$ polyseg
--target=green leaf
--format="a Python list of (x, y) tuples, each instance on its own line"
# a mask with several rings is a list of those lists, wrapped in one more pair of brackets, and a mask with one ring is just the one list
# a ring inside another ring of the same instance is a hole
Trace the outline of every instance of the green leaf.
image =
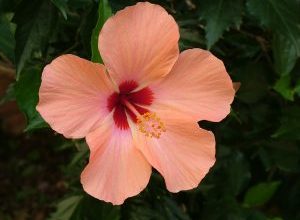
[(0, 51), (12, 61), (14, 60), (14, 53), (15, 41), (13, 33), (14, 31), (12, 25), (9, 20), (8, 17), (8, 15), (4, 15), (4, 14), (0, 16), (0, 31), (1, 35), (0, 36)]
[(91, 42), (93, 29), (94, 29), (98, 20), (98, 3), (93, 1), (89, 5), (85, 6), (87, 7), (87, 12), (81, 16), (81, 20), (79, 28), (78, 27), (80, 37), (80, 41), (82, 44), (84, 51), (84, 53), (82, 53), (82, 56), (89, 57), (91, 58), (92, 51), (91, 50)]
[[(32, 57), (33, 52), (38, 52), (35, 54), (40, 54), (43, 52), (50, 36), (52, 25), (53, 27), (53, 21), (55, 14), (51, 12), (52, 6), (49, 1), (45, 0), (33, 0), (29, 2), (25, 0), (23, 0), (19, 5), (14, 16), (13, 20), (17, 25), (15, 36), (16, 41), (15, 54), (17, 74), (17, 81), (19, 78), (21, 72), (25, 65)], [(38, 55), (37, 58), (41, 58), (41, 55)]]
[(99, 34), (105, 22), (112, 14), (112, 12), (108, 2), (108, 0), (101, 0), (99, 1), (98, 14), (98, 20), (96, 25), (94, 29), (93, 30), (91, 40), (91, 47), (92, 55), (91, 60), (94, 62), (102, 63), (103, 62), (99, 52), (98, 45), (98, 40)]
[(55, 212), (51, 216), (49, 220), (79, 220), (88, 219), (86, 220), (92, 219), (119, 220), (120, 218), (120, 207), (111, 205), (111, 204), (100, 201), (87, 195), (75, 195), (65, 199), (58, 204)]
[(266, 182), (255, 185), (248, 189), (244, 198), (244, 205), (248, 207), (260, 206), (263, 205), (269, 201), (272, 197), (278, 188), (280, 184), (280, 181), (275, 181), (271, 182)]
[(291, 140), (300, 140), (300, 122), (299, 124), (300, 118), (300, 107), (296, 106), (292, 106), (284, 110), (282, 118), (280, 119), (281, 123), (281, 124), (278, 130), (271, 136), (274, 138), (283, 138)]
[(176, 203), (175, 201), (170, 198), (166, 197), (164, 197), (164, 204), (165, 212), (167, 217), (166, 219), (183, 220), (188, 220), (190, 219), (188, 215), (185, 213), (183, 211)]
[(205, 31), (206, 31), (207, 46), (209, 50), (213, 44), (217, 42), (220, 37), (222, 36), (223, 32), (233, 26), (239, 27), (240, 23), (241, 25), (243, 6), (243, 0), (213, 0), (209, 1), (203, 0), (200, 3), (200, 7), (201, 11), (200, 18), (206, 21)]
[(26, 131), (32, 130), (38, 128), (42, 128), (47, 127), (47, 125), (36, 110), (36, 106), (38, 101), (38, 92), (41, 81), (41, 68), (32, 67), (24, 70), (22, 72), (20, 79), (16, 82), (15, 87), (15, 92), (16, 98), (18, 105), (21, 110), (25, 115), (27, 120), (27, 126), (25, 130)]
[(278, 74), (282, 75), (286, 75), (290, 73), (295, 65), (298, 57), (297, 56), (296, 49), (292, 43), (280, 34), (276, 34), (273, 38), (272, 45), (273, 50), (274, 64), (275, 70)]
[[(233, 151), (229, 148), (222, 146), (219, 151), (217, 157), (221, 162), (215, 167), (215, 171), (212, 174), (216, 176), (212, 184), (215, 184), (218, 189), (214, 188), (213, 191), (222, 190), (222, 193), (229, 195), (238, 195), (247, 185), (251, 178), (251, 174), (249, 169), (249, 165), (243, 154), (238, 151)], [(225, 183), (226, 187), (223, 189)]]
[(191, 29), (182, 27), (180, 27), (180, 40), (179, 42), (180, 50), (183, 50), (195, 47), (199, 47), (199, 45), (203, 45), (204, 48), (205, 46), (205, 40), (203, 36), (196, 30)]
[(294, 90), (295, 93), (299, 96), (300, 96), (300, 81), (299, 79), (296, 83)]
[(272, 165), (271, 157), (270, 155), (264, 147), (260, 147), (258, 151), (257, 152), (260, 159), (265, 168), (266, 172), (267, 170), (271, 170), (269, 169), (271, 168), (273, 164)]
[(86, 195), (82, 201), (80, 207), (77, 212), (76, 216), (77, 217), (71, 220), (75, 220), (90, 219), (111, 220), (120, 220), (121, 217), (120, 206), (115, 206), (109, 203), (104, 202), (87, 195)]
[[(288, 172), (292, 172), (296, 173), (299, 172), (300, 168), (300, 150), (297, 144), (289, 143), (277, 140), (277, 142), (271, 144), (268, 148), (268, 153), (271, 157), (274, 162), (274, 163), (281, 171)], [(300, 132), (296, 130), (295, 132)]]
[(291, 79), (290, 75), (283, 75), (276, 83), (274, 87), (275, 91), (276, 91), (283, 96), (286, 100), (293, 101), (294, 99), (294, 90), (291, 86)]
[(275, 33), (282, 34), (286, 40), (290, 41), (294, 47), (298, 56), (300, 55), (300, 19), (299, 14), (298, 5), (296, 5), (295, 1), (285, 0), (248, 0), (247, 3), (248, 10), (252, 14), (259, 19), (262, 25), (273, 30)]
[(63, 16), (66, 21), (67, 19), (67, 1), (69, 0), (51, 0), (52, 3), (59, 9)]
[(70, 163), (68, 164), (68, 168), (70, 169), (74, 169), (74, 166), (78, 165), (79, 163), (83, 163), (86, 161), (84, 160), (88, 158), (88, 153), (89, 153), (88, 149), (86, 142), (74, 141), (74, 143), (78, 151), (73, 157)]
[(9, 101), (11, 101), (15, 99), (15, 84), (13, 83), (9, 85), (5, 93), (5, 95), (1, 97), (0, 102), (0, 106)]
[[(234, 197), (226, 196), (221, 196), (220, 198), (216, 199), (210, 199), (206, 202), (204, 203), (204, 207), (201, 216), (201, 218), (195, 218), (195, 219), (216, 220), (247, 220), (249, 219), (244, 216), (241, 206), (239, 205)], [(259, 219), (254, 219), (257, 220)]]
[(83, 197), (83, 196), (79, 195), (81, 196), (75, 195), (77, 196), (72, 196), (67, 198), (63, 200), (57, 205), (57, 209), (55, 213), (52, 214), (49, 220), (71, 220), (72, 217), (76, 209), (80, 203)]

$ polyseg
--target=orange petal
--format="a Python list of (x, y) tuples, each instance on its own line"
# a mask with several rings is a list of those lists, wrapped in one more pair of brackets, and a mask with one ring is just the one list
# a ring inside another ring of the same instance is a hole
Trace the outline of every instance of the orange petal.
[(87, 135), (86, 139), (91, 151), (89, 164), (85, 168), (81, 175), (81, 182), (86, 192), (95, 198), (118, 205), (122, 204), (126, 198), (136, 195), (144, 189), (149, 181), (151, 173), (151, 167), (139, 150), (134, 146), (130, 130), (121, 130), (114, 126), (114, 123), (111, 116), (108, 123), (107, 121), (95, 131)]
[(191, 49), (181, 53), (176, 63), (170, 73), (159, 83), (150, 87), (154, 94), (154, 102), (165, 107), (164, 109), (173, 108), (186, 114), (196, 121), (200, 120), (219, 121), (228, 115), (230, 111), (230, 104), (232, 103), (235, 93), (232, 82), (224, 66), (223, 62), (207, 51), (199, 49)]
[(169, 116), (161, 118), (167, 130), (158, 138), (150, 138), (135, 129), (134, 138), (137, 146), (145, 156), (152, 166), (160, 172), (164, 178), (166, 183), (167, 189), (172, 192), (177, 192), (183, 190), (188, 190), (197, 187), (200, 182), (204, 177), (215, 162), (215, 142), (214, 135), (210, 132), (199, 128), (196, 122), (192, 122), (181, 117), (179, 118), (170, 112)]
[(141, 85), (146, 85), (151, 81), (165, 76), (171, 69), (179, 55), (178, 41), (179, 39), (179, 32), (178, 27), (174, 19), (162, 7), (147, 2), (143, 2), (126, 8), (116, 13), (116, 15), (108, 19), (101, 31), (99, 37), (99, 50), (103, 59), (104, 63), (113, 79), (119, 84), (127, 80), (132, 80), (137, 82)]
[(90, 62), (73, 55), (64, 55), (57, 58), (44, 68), (42, 76), (42, 81), (39, 93), (39, 102), (37, 106), (37, 109), (46, 122), (48, 122), (53, 129), (67, 137), (78, 138), (84, 137), (89, 132), (101, 124), (102, 121), (108, 113), (107, 106), (107, 98), (113, 91), (112, 84), (109, 80), (105, 72), (104, 66)]

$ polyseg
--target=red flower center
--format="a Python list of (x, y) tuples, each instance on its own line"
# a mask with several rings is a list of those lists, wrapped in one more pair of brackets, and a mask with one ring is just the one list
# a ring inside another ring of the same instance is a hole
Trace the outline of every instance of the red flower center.
[(143, 114), (150, 111), (145, 108), (139, 105), (146, 106), (150, 106), (152, 103), (154, 98), (153, 96), (153, 92), (147, 87), (137, 91), (133, 91), (138, 87), (138, 83), (134, 81), (125, 81), (119, 85), (119, 93), (116, 92), (110, 95), (107, 100), (107, 107), (110, 112), (114, 110), (113, 117), (115, 123), (117, 127), (124, 130), (129, 128), (126, 112), (132, 120), (132, 121), (137, 122), (137, 115), (124, 104), (128, 102), (141, 114)]

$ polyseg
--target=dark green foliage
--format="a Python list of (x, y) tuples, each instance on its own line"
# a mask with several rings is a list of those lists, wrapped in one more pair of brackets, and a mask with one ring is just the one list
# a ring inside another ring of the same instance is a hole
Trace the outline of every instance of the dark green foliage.
[(300, 140), (300, 133), (294, 131), (299, 131), (300, 127), (299, 120), (300, 122), (300, 107), (298, 106), (290, 106), (285, 109), (284, 108), (284, 113), (282, 117), (281, 118), (281, 124), (279, 128), (275, 133), (273, 136), (275, 138), (282, 138), (290, 140)]
[[(121, 206), (114, 206), (95, 199), (85, 194), (79, 181), (81, 172), (88, 159), (88, 149), (83, 140), (67, 140), (55, 134), (43, 120), (36, 110), (42, 67), (61, 54), (71, 53), (96, 62), (102, 62), (98, 50), (98, 34), (106, 19), (118, 10), (137, 2), (132, 0), (0, 0), (0, 74), (5, 70), (3, 63), (8, 66), (14, 65), (17, 80), (10, 85), (5, 94), (0, 100), (0, 107), (15, 99), (20, 109), (26, 117), (27, 125), (25, 133), (17, 136), (8, 135), (1, 123), (0, 134), (1, 153), (0, 167), (0, 219), (99, 220), (193, 220), (300, 220), (300, 75), (300, 2), (295, 0), (155, 0), (150, 2), (162, 5), (176, 20), (180, 28), (180, 49), (197, 48), (209, 48), (213, 54), (222, 59), (233, 80), (241, 83), (229, 116), (220, 123), (200, 122), (201, 127), (212, 130), (216, 136), (217, 162), (206, 177), (196, 189), (175, 194), (169, 193), (166, 189), (163, 178), (155, 171), (147, 188), (139, 195), (129, 199)], [(37, 217), (40, 211), (44, 214), (42, 218)]]
[(291, 71), (295, 65), (297, 60), (296, 48), (295, 47), (292, 43), (280, 34), (276, 34), (273, 38), (272, 44), (274, 60), (274, 67), (276, 72), (280, 75), (288, 75)]
[[(45, 52), (46, 46), (49, 38), (52, 32), (52, 28), (53, 20), (56, 15), (53, 11), (52, 5), (48, 1), (44, 0), (33, 0), (30, 5), (27, 1), (23, 1), (18, 5), (13, 21), (17, 26), (15, 34), (16, 43), (15, 52), (16, 65), (17, 75), (17, 80), (19, 77), (21, 72), (28, 61), (33, 58), (41, 58), (41, 54)], [(33, 55), (34, 51), (36, 53)]]
[(102, 0), (104, 1), (99, 2), (98, 15), (98, 20), (96, 25), (94, 29), (93, 30), (91, 40), (91, 47), (92, 55), (91, 59), (92, 61), (101, 63), (103, 62), (100, 55), (98, 47), (98, 39), (99, 33), (105, 22), (111, 15), (112, 17), (112, 12), (107, 0)]
[(67, 0), (52, 0), (53, 4), (59, 9), (65, 19), (67, 20)]
[(78, 195), (76, 196), (71, 196), (59, 202), (58, 205), (57, 212), (53, 213), (49, 220), (64, 220), (68, 219), (72, 220), (93, 219), (119, 220), (121, 216), (120, 215), (120, 207), (115, 207), (110, 204), (98, 201), (88, 196)]
[(300, 20), (299, 15), (299, 2), (295, 1), (287, 0), (268, 0), (264, 1), (258, 0), (250, 0), (247, 2), (248, 10), (256, 17), (257, 17), (262, 25), (273, 30), (277, 34), (281, 34), (286, 37), (286, 40), (288, 40), (293, 44), (298, 56), (300, 55), (300, 43), (299, 39), (300, 35), (300, 29), (299, 24)]
[(244, 205), (247, 206), (261, 206), (267, 203), (274, 194), (278, 188), (280, 184), (280, 182), (276, 181), (268, 183), (260, 183), (248, 189), (248, 190), (246, 193), (244, 200)]
[(0, 39), (0, 51), (11, 60), (14, 60), (14, 53), (13, 53), (15, 42), (13, 38), (13, 34), (12, 32), (13, 26), (9, 21), (9, 15), (7, 14), (2, 14), (4, 15), (0, 16), (0, 34), (1, 32)]
[(206, 31), (207, 47), (210, 49), (213, 44), (220, 38), (225, 30), (232, 26), (238, 28), (241, 23), (242, 19), (243, 7), (243, 0), (216, 0), (208, 1), (202, 0), (199, 4), (201, 12), (200, 14), (200, 18), (206, 20), (205, 31)]
[(32, 68), (25, 69), (21, 72), (21, 76), (15, 85), (15, 96), (20, 109), (25, 113), (27, 121), (26, 132), (32, 129), (36, 129), (46, 127), (47, 125), (36, 110), (36, 106), (38, 101), (38, 92), (41, 81), (41, 67), (30, 67)]

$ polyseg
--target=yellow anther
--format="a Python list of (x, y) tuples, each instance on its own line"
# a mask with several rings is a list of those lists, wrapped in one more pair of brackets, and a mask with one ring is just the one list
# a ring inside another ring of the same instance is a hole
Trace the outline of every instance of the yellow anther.
[(166, 132), (166, 129), (163, 122), (161, 120), (154, 112), (148, 112), (139, 116), (137, 120), (137, 125), (140, 132), (144, 133), (146, 137), (151, 137), (160, 138), (163, 132)]

